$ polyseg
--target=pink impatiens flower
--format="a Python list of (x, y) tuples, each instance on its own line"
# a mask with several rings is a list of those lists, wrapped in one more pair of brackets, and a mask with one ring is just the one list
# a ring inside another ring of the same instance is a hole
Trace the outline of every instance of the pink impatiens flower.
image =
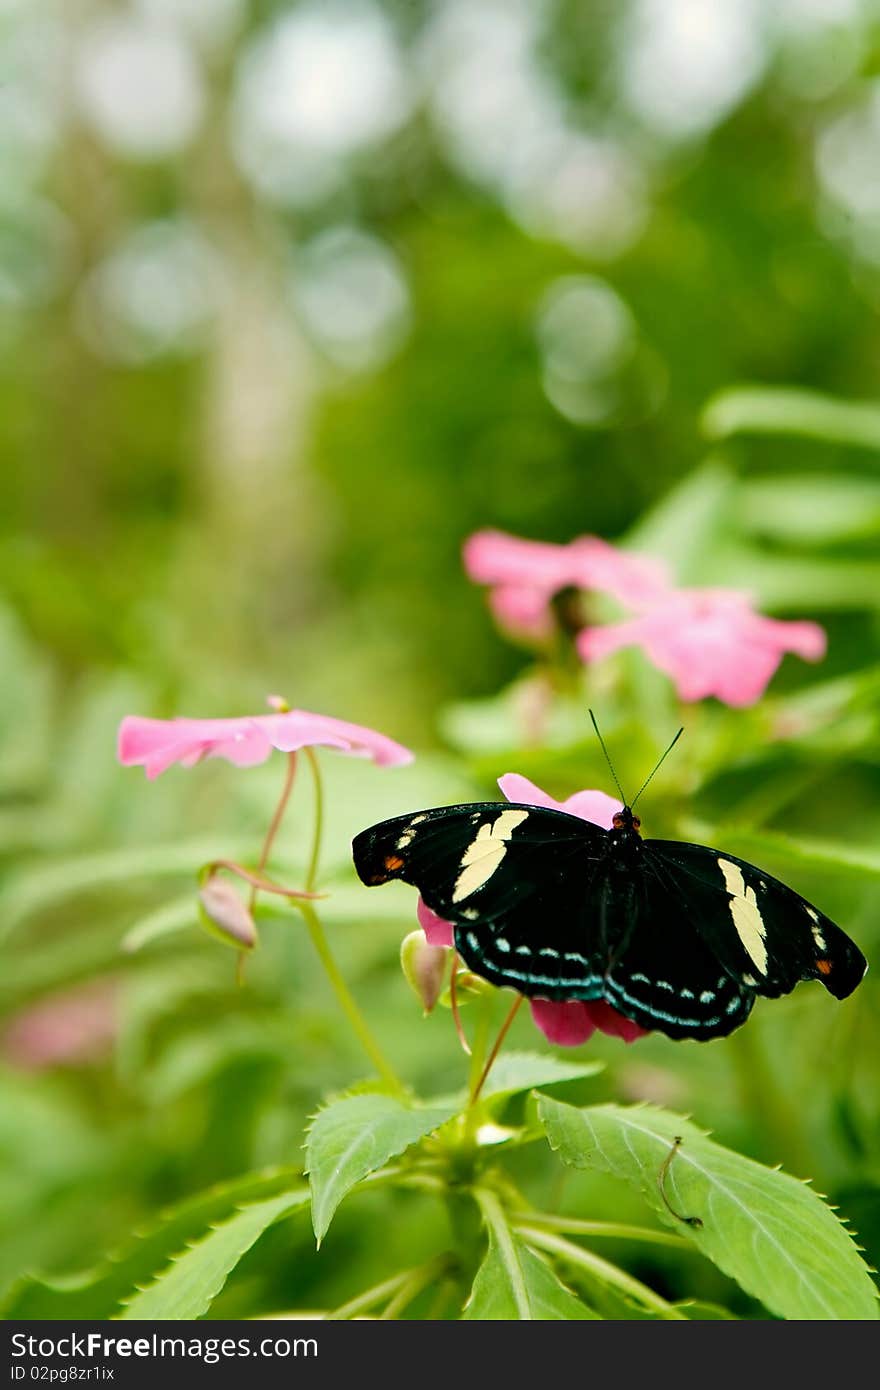
[(687, 702), (714, 696), (731, 706), (749, 706), (759, 699), (787, 651), (814, 662), (825, 656), (826, 642), (824, 630), (815, 623), (772, 620), (754, 611), (746, 593), (720, 589), (673, 589), (648, 605), (637, 617), (612, 625), (584, 629), (577, 638), (578, 652), (585, 662), (597, 661), (622, 647), (640, 644), (651, 661), (674, 680), (679, 696)]
[(251, 766), (266, 761), (274, 748), (288, 753), (309, 746), (327, 746), (352, 755), (371, 759), (378, 765), (389, 766), (409, 763), (414, 756), (410, 750), (382, 734), (368, 728), (331, 717), (285, 708), (278, 713), (232, 718), (200, 719), (178, 718), (166, 720), (129, 716), (121, 721), (118, 738), (118, 758), (123, 765), (143, 765), (148, 778), (155, 778), (175, 762), (190, 767), (207, 757), (221, 757), (240, 767)]
[(649, 557), (629, 554), (594, 536), (582, 536), (567, 544), (536, 542), (489, 529), (472, 534), (463, 545), (464, 570), (474, 582), (490, 585), (490, 606), (500, 625), (513, 633), (534, 641), (545, 641), (555, 629), (551, 602), (554, 595), (566, 589), (597, 590), (630, 604), (649, 599), (666, 588), (668, 577), (664, 564)]
[[(553, 1001), (535, 997), (529, 1000), (533, 1021), (551, 1043), (564, 1046), (576, 1046), (586, 1041), (597, 1031), (632, 1042), (647, 1032), (604, 1001)], [(550, 796), (521, 774), (510, 773), (499, 778), (498, 784), (509, 802), (562, 810), (610, 830), (613, 815), (622, 809), (622, 803), (601, 791), (583, 790), (560, 802)], [(420, 897), (417, 909), (418, 919), (427, 940), (433, 946), (453, 947), (453, 924), (432, 911)]]

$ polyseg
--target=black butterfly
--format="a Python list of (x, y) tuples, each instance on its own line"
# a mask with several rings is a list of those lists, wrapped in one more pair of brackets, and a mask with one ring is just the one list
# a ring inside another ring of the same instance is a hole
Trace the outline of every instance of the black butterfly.
[(704, 845), (640, 838), (640, 821), (626, 805), (607, 830), (566, 812), (527, 805), (490, 802), (435, 808), (381, 822), (354, 837), (353, 862), (363, 883), (374, 886), (396, 878), (416, 886), (430, 910), (453, 923), (455, 947), (470, 970), (497, 985), (551, 1000), (602, 1000), (645, 1029), (656, 1029), (673, 1038), (709, 1039), (730, 1033), (747, 1019), (757, 995), (779, 997), (804, 979), (818, 979), (837, 999), (850, 995), (865, 974), (866, 958), (838, 926), (794, 891), (750, 863)]

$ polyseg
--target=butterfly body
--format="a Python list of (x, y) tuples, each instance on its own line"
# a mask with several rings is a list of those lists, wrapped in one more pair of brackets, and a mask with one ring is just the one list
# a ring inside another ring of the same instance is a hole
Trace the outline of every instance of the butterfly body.
[(628, 806), (615, 814), (609, 830), (567, 812), (524, 804), (490, 802), (435, 808), (386, 821), (361, 832), (353, 842), (354, 863), (363, 882), (371, 886), (398, 878), (417, 887), (429, 909), (453, 925), (455, 947), (469, 969), (494, 984), (547, 1000), (603, 1000), (638, 1025), (673, 1037), (705, 1040), (727, 1034), (746, 1020), (758, 994), (773, 997), (789, 992), (800, 979), (817, 978), (839, 999), (854, 990), (867, 967), (863, 955), (843, 931), (793, 890), (751, 864), (720, 851), (685, 842), (642, 839), (639, 820)]

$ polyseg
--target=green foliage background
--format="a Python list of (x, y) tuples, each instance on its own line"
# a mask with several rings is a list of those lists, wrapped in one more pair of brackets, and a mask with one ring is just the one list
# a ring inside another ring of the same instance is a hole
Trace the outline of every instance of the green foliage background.
[[(146, 156), (128, 151), (76, 101), (77, 74), (113, 6), (0, 6), (11, 91), (27, 113), (59, 78), (42, 146), (22, 119), (0, 149), (0, 567), (0, 928), (3, 938), (0, 1092), (0, 1283), (18, 1311), (22, 1276), (72, 1277), (183, 1202), (179, 1246), (205, 1230), (250, 1172), (301, 1169), (304, 1127), (321, 1099), (367, 1072), (296, 919), (267, 913), (241, 989), (229, 955), (197, 929), (194, 871), (216, 855), (254, 860), (282, 779), (281, 760), (244, 772), (214, 762), (148, 783), (115, 763), (114, 730), (124, 713), (217, 715), (260, 710), (273, 690), (297, 705), (374, 725), (418, 749), (413, 767), (388, 773), (326, 753), (325, 923), (347, 975), (384, 1048), (423, 1096), (460, 1088), (464, 1066), (445, 1009), (423, 1020), (396, 963), (415, 905), (404, 889), (365, 895), (349, 870), (350, 835), (383, 815), (492, 793), (497, 775), (521, 770), (558, 797), (608, 781), (583, 711), (598, 708), (624, 785), (637, 785), (681, 718), (688, 733), (643, 805), (649, 833), (697, 837), (758, 861), (818, 903), (877, 961), (880, 524), (876, 210), (828, 179), (829, 148), (843, 171), (880, 142), (869, 118), (880, 57), (878, 14), (868, 0), (786, 28), (773, 4), (749, 9), (762, 59), (725, 108), (689, 132), (666, 133), (641, 112), (620, 75), (636, 42), (632, 6), (547, 2), (525, 22), (534, 67), (573, 129), (616, 142), (642, 180), (641, 227), (619, 245), (551, 221), (539, 193), (526, 216), (499, 177), (478, 177), (452, 149), (431, 99), (434, 10), (388, 2), (383, 13), (416, 96), (392, 133), (346, 152), (326, 192), (294, 207), (268, 197), (237, 165), (229, 129), (240, 65), (261, 33), (305, 6), (219, 3), (211, 43), (175, 20), (201, 76), (203, 118), (171, 151)], [(484, 525), (551, 541), (589, 532), (670, 558), (681, 582), (751, 588), (765, 612), (820, 620), (829, 632), (829, 658), (815, 670), (790, 657), (755, 710), (677, 709), (669, 684), (633, 653), (558, 698), (547, 738), (527, 746), (517, 723), (517, 692), (533, 658), (502, 639), (459, 563), (462, 539)], [(593, 1040), (583, 1054), (608, 1063), (601, 1076), (564, 1081), (553, 1094), (576, 1103), (651, 1101), (691, 1115), (727, 1146), (814, 1182), (853, 1224), (872, 1264), (880, 1262), (880, 1041), (876, 977), (840, 1006), (812, 986), (757, 1009), (746, 1029), (713, 1045)], [(210, 1317), (333, 1307), (445, 1245), (445, 1214), (424, 1196), (376, 1186), (345, 1203), (319, 1252), (302, 1217), (259, 1231), (210, 1308)], [(154, 222), (194, 225), (215, 258), (223, 293), (191, 332), (97, 313), (93, 278), (128, 235)], [(391, 254), (408, 303), (404, 322), (387, 351), (367, 334), (357, 369), (297, 310), (321, 234), (354, 227)], [(548, 384), (546, 296), (574, 284), (611, 297), (633, 325), (628, 352), (599, 379), (588, 368), (595, 324), (585, 321), (565, 363), (576, 404), (563, 411)], [(524, 1191), (575, 1214), (641, 1219), (638, 1195), (596, 1171), (556, 1170), (531, 1146), (511, 1160)], [(699, 1256), (669, 1246), (620, 1247), (618, 1258), (672, 1301), (690, 1297), (752, 1317), (764, 1311)], [(108, 1033), (87, 1056), (75, 1041), (41, 1063), (28, 1041), (38, 1023), (57, 1039), (67, 1004)], [(295, 882), (306, 861), (310, 806), (304, 778), (278, 851), (279, 875)], [(274, 1222), (288, 1187), (245, 1188)], [(523, 1017), (514, 1044), (549, 1050)], [(451, 1316), (424, 1296), (413, 1316)], [(364, 9), (337, 5), (338, 24)]]

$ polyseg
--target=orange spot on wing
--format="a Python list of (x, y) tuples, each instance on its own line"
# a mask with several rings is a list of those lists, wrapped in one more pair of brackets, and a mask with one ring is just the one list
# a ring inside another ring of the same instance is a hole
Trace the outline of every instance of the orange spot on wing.
[(831, 961), (824, 959), (820, 959), (816, 961), (817, 968), (822, 975), (827, 975), (831, 973), (832, 967)]
[(404, 864), (403, 859), (395, 855), (389, 855), (384, 858), (384, 863), (387, 870), (394, 872), (402, 868)]

